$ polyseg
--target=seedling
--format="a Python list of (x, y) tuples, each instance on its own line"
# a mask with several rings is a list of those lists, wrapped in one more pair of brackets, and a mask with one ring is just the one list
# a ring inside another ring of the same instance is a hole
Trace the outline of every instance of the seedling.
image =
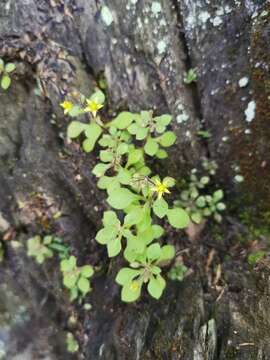
[(184, 83), (189, 84), (190, 84), (197, 81), (197, 74), (196, 69), (190, 69), (186, 74), (184, 78)]
[(73, 354), (79, 351), (79, 345), (77, 341), (72, 333), (68, 332), (66, 335), (66, 342), (67, 350), (68, 352)]
[(131, 268), (122, 268), (118, 273), (116, 279), (117, 283), (122, 286), (121, 299), (125, 302), (132, 302), (137, 300), (141, 296), (142, 285), (147, 283), (147, 291), (153, 298), (158, 299), (160, 298), (166, 285), (166, 281), (161, 275), (161, 267), (171, 261), (175, 255), (174, 246), (166, 245), (162, 247), (156, 243), (150, 245), (141, 255), (131, 256), (130, 260), (134, 260), (130, 264)]
[(93, 275), (94, 272), (92, 266), (87, 265), (80, 267), (77, 266), (77, 260), (74, 255), (70, 257), (61, 261), (60, 268), (63, 275), (63, 283), (65, 287), (69, 290), (70, 296), (70, 300), (72, 301), (78, 298), (82, 299), (91, 291), (90, 280), (89, 280)]
[(173, 280), (174, 281), (183, 281), (184, 278), (186, 273), (187, 273), (188, 269), (185, 265), (181, 263), (182, 264), (178, 264), (171, 268), (168, 274), (169, 279)]
[(55, 237), (51, 235), (44, 236), (43, 238), (39, 235), (37, 235), (27, 240), (27, 255), (34, 258), (38, 264), (42, 264), (46, 259), (53, 257), (55, 251), (58, 254), (60, 258), (65, 258), (68, 254), (69, 250), (68, 247), (62, 244), (62, 239)]
[(10, 87), (11, 83), (11, 79), (10, 75), (16, 68), (15, 64), (11, 63), (4, 63), (3, 59), (0, 58), (0, 72), (1, 82), (1, 86), (3, 90), (7, 90)]

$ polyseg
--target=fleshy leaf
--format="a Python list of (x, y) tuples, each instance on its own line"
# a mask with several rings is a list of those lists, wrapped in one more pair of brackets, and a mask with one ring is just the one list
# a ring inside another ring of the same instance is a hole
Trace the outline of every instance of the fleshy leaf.
[(187, 227), (190, 221), (189, 217), (186, 211), (180, 208), (176, 208), (174, 209), (169, 209), (167, 213), (168, 220), (171, 226), (172, 226), (177, 229), (182, 229)]

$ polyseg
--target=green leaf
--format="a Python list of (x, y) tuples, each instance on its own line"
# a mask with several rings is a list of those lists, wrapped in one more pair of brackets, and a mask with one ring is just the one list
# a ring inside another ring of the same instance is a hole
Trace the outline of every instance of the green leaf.
[(103, 104), (105, 101), (105, 97), (104, 93), (100, 90), (98, 90), (93, 94), (91, 95), (90, 100), (95, 102), (99, 104)]
[(108, 243), (107, 242), (107, 247), (108, 255), (109, 257), (113, 257), (117, 256), (120, 252), (122, 247), (121, 244), (121, 240), (119, 237), (114, 239)]
[(210, 179), (208, 176), (204, 176), (200, 179), (200, 183), (203, 185), (207, 185), (209, 183)]
[(75, 256), (71, 256), (67, 259), (65, 259), (61, 261), (60, 266), (62, 272), (66, 272), (74, 270), (75, 267), (76, 269), (76, 264), (77, 260), (76, 260)]
[(86, 266), (82, 266), (80, 269), (80, 272), (83, 277), (88, 278), (92, 277), (92, 276), (94, 273), (94, 271), (91, 265), (84, 265)]
[(157, 142), (157, 141), (152, 138), (149, 138), (146, 143), (144, 147), (144, 149), (147, 155), (152, 156), (154, 156), (157, 152), (159, 148), (159, 146)]
[[(145, 239), (139, 236), (138, 237), (131, 234), (132, 235), (127, 238), (127, 246), (125, 252), (125, 257), (129, 262), (129, 258), (126, 257), (127, 254), (128, 256), (128, 257), (135, 254), (137, 256), (138, 254), (142, 254), (144, 252), (146, 244), (144, 240), (146, 240)], [(131, 254), (132, 253), (134, 254)]]
[(102, 177), (105, 173), (111, 166), (110, 164), (106, 164), (100, 163), (96, 165), (92, 171), (93, 174), (97, 177)]
[(150, 111), (141, 111), (140, 116), (141, 122), (144, 127), (146, 127), (152, 120), (152, 112)]
[(116, 152), (119, 155), (123, 155), (127, 153), (128, 151), (128, 145), (126, 143), (122, 143), (117, 147)]
[(174, 187), (175, 185), (175, 179), (171, 177), (166, 177), (163, 179), (163, 183), (167, 185), (166, 186), (170, 188), (170, 187)]
[(66, 342), (67, 347), (67, 351), (71, 353), (76, 353), (79, 349), (79, 345), (75, 338), (74, 337), (72, 333), (67, 333)]
[(172, 131), (168, 131), (164, 133), (159, 139), (160, 144), (164, 147), (169, 147), (173, 145), (175, 143), (176, 139), (176, 135)]
[(98, 143), (103, 147), (106, 147), (113, 148), (117, 145), (117, 141), (111, 136), (107, 134), (104, 134), (101, 138)]
[(120, 285), (124, 285), (125, 283), (129, 283), (136, 277), (140, 275), (140, 270), (137, 270), (129, 268), (122, 268), (118, 273), (116, 277), (116, 283)]
[(136, 139), (139, 140), (143, 140), (147, 137), (149, 129), (147, 128), (139, 128), (137, 132), (136, 133)]
[(226, 209), (226, 205), (223, 203), (221, 202), (217, 204), (216, 207), (219, 211), (224, 211)]
[(99, 156), (100, 154), (100, 160), (103, 162), (111, 162), (114, 158), (114, 153), (113, 155), (112, 151), (108, 150), (101, 150)]
[(160, 257), (161, 253), (161, 249), (159, 244), (157, 243), (150, 245), (147, 249), (147, 257), (150, 262), (157, 260)]
[(80, 277), (79, 281), (78, 281), (77, 285), (79, 289), (83, 294), (87, 294), (90, 290), (90, 285), (89, 280), (88, 280), (84, 277)]
[(120, 183), (124, 185), (129, 185), (132, 178), (132, 176), (130, 172), (129, 171), (129, 170), (122, 168), (121, 167), (118, 173), (117, 178)]
[(164, 159), (168, 157), (168, 155), (166, 151), (162, 149), (159, 149), (155, 155), (158, 159)]
[(154, 118), (154, 120), (157, 124), (158, 125), (166, 127), (167, 126), (171, 123), (173, 117), (172, 116), (168, 114), (164, 114), (164, 115), (157, 117)]
[(98, 188), (103, 189), (103, 190), (106, 189), (108, 190), (109, 188), (113, 189), (119, 187), (120, 187), (120, 185), (116, 177), (102, 176), (99, 180), (97, 184)]
[(128, 128), (131, 123), (135, 120), (135, 115), (129, 112), (122, 112), (113, 120), (112, 124), (118, 128), (118, 129), (122, 130)]
[(127, 167), (131, 167), (130, 166), (135, 164), (140, 161), (143, 157), (142, 150), (140, 149), (135, 149), (131, 151), (130, 151), (128, 155), (128, 158)]
[(121, 296), (122, 301), (129, 303), (135, 301), (140, 297), (142, 285), (142, 281), (141, 281), (134, 280), (129, 283), (125, 283), (122, 289)]
[(5, 74), (2, 77), (1, 81), (1, 85), (2, 89), (6, 90), (10, 87), (11, 81), (11, 77), (10, 79), (9, 75)]
[(97, 124), (96, 123), (92, 123), (88, 125), (85, 125), (84, 123), (85, 134), (87, 138), (83, 143), (83, 147), (85, 152), (91, 152), (94, 148), (96, 143), (102, 132), (102, 128)]
[(132, 123), (127, 129), (130, 134), (132, 135), (136, 135), (136, 134), (139, 130), (140, 128), (136, 123)]
[(125, 217), (124, 223), (126, 224), (124, 225), (130, 226), (135, 225), (141, 222), (143, 218), (144, 213), (141, 207), (134, 207)]
[(224, 194), (222, 190), (218, 190), (214, 192), (213, 197), (215, 202), (217, 202), (221, 200), (222, 199), (223, 199)]
[(155, 239), (159, 239), (164, 233), (164, 229), (159, 225), (153, 225), (152, 227), (154, 238)]
[(131, 203), (138, 199), (138, 196), (133, 193), (129, 190), (125, 188), (118, 188), (120, 189), (116, 189), (109, 194), (108, 201), (109, 205), (116, 209), (120, 210), (123, 209), (127, 208)]
[(120, 222), (118, 218), (116, 213), (113, 211), (105, 211), (103, 215), (103, 223), (105, 227), (117, 226), (120, 225)]
[(151, 278), (148, 284), (147, 289), (149, 293), (153, 298), (158, 299), (160, 298), (165, 288), (166, 284), (165, 280), (159, 275), (157, 275), (156, 278), (153, 275)]
[(159, 264), (165, 262), (167, 262), (171, 260), (175, 257), (175, 250), (174, 246), (170, 245), (164, 245), (161, 249), (161, 253), (157, 263)]
[(83, 110), (80, 106), (76, 105), (74, 106), (73, 106), (71, 110), (67, 113), (72, 117), (76, 117), (82, 114), (83, 114), (84, 111)]
[(72, 121), (69, 125), (67, 130), (67, 134), (68, 138), (72, 139), (74, 138), (76, 138), (85, 130), (86, 126), (87, 125), (77, 121)]
[(196, 206), (202, 208), (206, 206), (206, 201), (204, 196), (199, 196), (196, 201)]
[(118, 233), (117, 229), (113, 227), (106, 227), (102, 229), (98, 231), (98, 232), (96, 235), (96, 240), (99, 244), (104, 245), (109, 243), (115, 239)]
[(64, 275), (63, 283), (66, 288), (71, 289), (74, 287), (75, 287), (77, 280), (79, 275), (76, 273), (68, 273)]
[(8, 73), (9, 73), (13, 72), (16, 68), (15, 64), (11, 63), (7, 63), (5, 67), (5, 71)]
[(202, 219), (202, 217), (200, 213), (196, 212), (191, 214), (191, 219), (194, 223), (199, 224), (201, 223)]
[(166, 201), (162, 198), (155, 200), (153, 204), (153, 210), (156, 216), (159, 216), (157, 217), (162, 218), (167, 214), (168, 210), (168, 205)]
[(190, 220), (188, 215), (186, 211), (180, 208), (177, 208), (173, 209), (169, 209), (167, 213), (168, 220), (171, 226), (172, 226), (177, 229), (181, 229), (186, 228), (189, 224)]

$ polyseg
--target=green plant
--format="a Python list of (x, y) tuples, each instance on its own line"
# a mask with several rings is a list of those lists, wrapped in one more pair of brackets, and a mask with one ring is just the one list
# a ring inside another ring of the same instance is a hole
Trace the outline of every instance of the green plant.
[(180, 263), (178, 264), (177, 264), (171, 268), (168, 274), (168, 276), (171, 280), (176, 281), (183, 281), (184, 277), (188, 270), (188, 269), (184, 264)]
[(11, 79), (10, 75), (16, 68), (15, 64), (11, 63), (4, 63), (3, 59), (0, 58), (0, 70), (1, 82), (1, 86), (3, 90), (7, 90), (10, 87), (11, 83)]
[(204, 220), (202, 219), (212, 216), (217, 222), (221, 222), (222, 218), (220, 213), (226, 209), (226, 205), (221, 201), (225, 195), (221, 189), (215, 191), (211, 194), (207, 194), (206, 189), (210, 182), (210, 175), (214, 175), (216, 172), (216, 164), (205, 160), (202, 164), (204, 169), (209, 173), (205, 176), (198, 177), (196, 168), (193, 170), (188, 183), (185, 183), (185, 188), (180, 194), (180, 199), (175, 201), (175, 206), (184, 208), (188, 213), (191, 219), (194, 223), (199, 224)]
[(70, 300), (73, 301), (79, 297), (81, 299), (87, 295), (91, 291), (90, 280), (89, 280), (93, 275), (94, 272), (92, 266), (87, 265), (80, 267), (77, 266), (77, 260), (74, 255), (70, 257), (61, 261), (60, 267), (63, 277), (63, 283), (65, 287), (69, 290), (70, 294)]
[(201, 131), (197, 131), (197, 136), (198, 136), (204, 139), (208, 139), (212, 137), (212, 135), (209, 131), (203, 130), (199, 130)]
[(184, 79), (184, 83), (189, 84), (193, 83), (191, 82), (196, 82), (197, 80), (197, 74), (196, 69), (190, 69), (185, 75)]
[[(123, 256), (137, 275), (131, 286), (138, 283), (139, 287), (132, 296), (132, 292), (128, 292), (128, 282), (122, 279), (123, 269), (118, 272), (117, 280), (123, 286), (122, 299), (127, 302), (136, 300), (140, 296), (142, 282), (148, 282), (148, 292), (157, 299), (161, 295), (165, 285), (165, 281), (160, 274), (161, 270), (157, 265), (161, 266), (162, 262), (159, 257), (153, 258), (150, 252), (154, 249), (159, 249), (161, 254), (167, 249), (171, 249), (170, 255), (174, 254), (171, 246), (161, 248), (157, 241), (163, 234), (164, 230), (160, 225), (152, 223), (157, 219), (167, 219), (171, 226), (177, 229), (182, 229), (188, 226), (190, 219), (185, 210), (181, 208), (170, 207), (164, 197), (176, 183), (172, 177), (166, 177), (161, 181), (160, 176), (151, 176), (151, 170), (146, 163), (147, 157), (155, 157), (162, 160), (168, 156), (166, 149), (174, 144), (177, 136), (168, 128), (172, 120), (172, 116), (168, 115), (154, 116), (153, 111), (143, 111), (139, 113), (122, 112), (109, 122), (104, 124), (96, 112), (104, 106), (105, 96), (99, 89), (88, 99), (77, 93), (77, 102), (74, 101), (74, 95), (69, 95), (61, 105), (65, 113), (71, 116), (86, 114), (90, 122), (72, 121), (68, 127), (67, 136), (72, 139), (83, 138), (82, 148), (86, 152), (91, 152), (98, 143), (101, 148), (99, 155), (99, 161), (91, 172), (98, 178), (97, 186), (107, 192), (107, 201), (110, 206), (117, 211), (121, 210), (124, 214), (123, 221), (118, 218), (119, 212), (105, 211), (103, 218), (103, 227), (96, 235), (97, 242), (106, 246), (109, 257), (115, 257), (123, 251)], [(134, 270), (134, 264), (140, 268)]]
[(70, 332), (69, 331), (66, 335), (66, 341), (67, 351), (70, 353), (74, 353), (78, 352), (79, 348), (79, 345), (77, 341), (74, 337), (74, 335)]
[(258, 262), (264, 258), (266, 254), (266, 252), (262, 250), (259, 250), (253, 253), (248, 256), (248, 262), (251, 266), (255, 266)]
[(136, 250), (137, 244), (135, 244), (135, 252), (134, 247), (127, 249), (126, 257), (130, 262), (131, 268), (123, 268), (117, 273), (116, 282), (123, 287), (122, 288), (121, 297), (124, 302), (132, 302), (136, 300), (140, 297), (143, 283), (148, 283), (147, 288), (149, 294), (156, 299), (160, 298), (166, 285), (165, 279), (160, 275), (162, 266), (166, 265), (175, 255), (174, 247), (170, 245), (166, 245), (162, 247), (156, 243), (150, 245), (145, 252), (143, 252), (140, 256)]
[(62, 244), (62, 239), (55, 237), (51, 235), (47, 235), (42, 238), (39, 234), (27, 240), (27, 256), (34, 257), (37, 263), (41, 264), (48, 258), (52, 258), (54, 254), (54, 251), (57, 252), (60, 258), (63, 258), (67, 256), (69, 250), (66, 246)]

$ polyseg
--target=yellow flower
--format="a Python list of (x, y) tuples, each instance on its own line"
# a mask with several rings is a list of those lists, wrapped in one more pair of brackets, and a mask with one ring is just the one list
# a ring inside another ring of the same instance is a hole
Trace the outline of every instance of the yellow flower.
[(160, 182), (159, 180), (155, 180), (155, 186), (154, 186), (150, 189), (158, 194), (158, 199), (161, 199), (164, 193), (166, 193), (170, 194), (170, 190), (169, 192), (168, 187), (166, 181), (164, 182)]
[(65, 115), (69, 113), (72, 109), (74, 105), (69, 101), (66, 101), (66, 100), (59, 105), (64, 109), (64, 113)]
[(89, 100), (87, 98), (86, 103), (87, 101), (87, 105), (84, 110), (85, 112), (89, 112), (93, 114), (94, 117), (96, 117), (96, 115), (99, 109), (100, 110), (103, 106), (103, 105), (96, 102), (97, 101)]

